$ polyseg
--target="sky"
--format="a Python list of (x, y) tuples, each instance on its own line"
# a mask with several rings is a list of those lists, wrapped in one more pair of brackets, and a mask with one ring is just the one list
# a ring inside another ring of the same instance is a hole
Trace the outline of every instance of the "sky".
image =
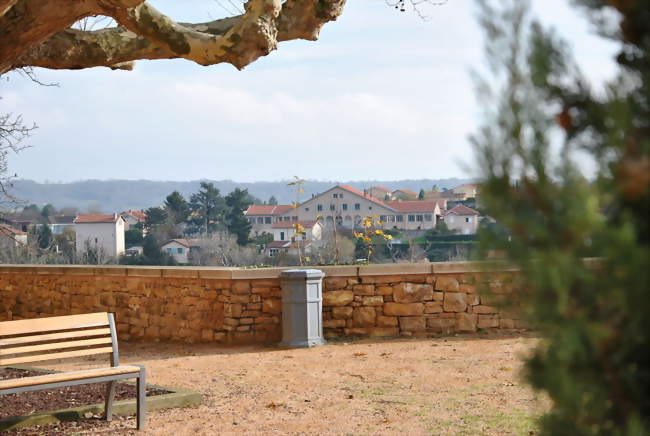
[[(471, 177), (472, 151), (467, 138), (476, 128), (480, 113), (469, 71), (484, 63), (482, 37), (471, 0), (448, 0), (444, 5), (424, 7), (425, 21), (412, 11), (402, 13), (388, 6), (384, 0), (349, 0), (341, 18), (325, 25), (317, 42), (295, 41), (281, 43), (278, 50), (239, 71), (227, 64), (204, 67), (183, 60), (138, 62), (133, 72), (113, 71), (103, 68), (74, 71), (36, 70), (40, 82), (57, 82), (59, 87), (42, 87), (12, 73), (0, 85), (0, 112), (12, 112), (39, 126), (26, 143), (30, 148), (9, 157), (10, 170), (22, 178), (45, 182), (67, 182), (87, 179), (216, 180), (228, 179), (241, 182), (285, 180), (295, 175), (312, 180), (391, 180), (429, 178)], [(585, 17), (565, 0), (534, 0), (536, 15), (568, 39), (583, 70), (596, 86), (613, 76), (615, 45), (594, 35)], [(151, 0), (155, 7), (180, 21), (209, 21), (227, 13), (213, 0)]]

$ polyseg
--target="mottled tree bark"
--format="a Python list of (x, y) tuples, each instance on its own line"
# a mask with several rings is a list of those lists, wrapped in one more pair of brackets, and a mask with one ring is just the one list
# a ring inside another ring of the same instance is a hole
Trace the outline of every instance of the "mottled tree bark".
[[(341, 14), (345, 0), (261, 0), (249, 0), (245, 5), (245, 14), (204, 23), (178, 23), (158, 11), (143, 0), (0, 0), (0, 74), (21, 67), (41, 67), (55, 69), (79, 69), (100, 66), (123, 69), (131, 69), (134, 61), (142, 59), (166, 59), (183, 58), (205, 66), (226, 62), (240, 69), (275, 49), (278, 42), (296, 39), (316, 40), (324, 24), (337, 18)], [(83, 18), (97, 15), (111, 16), (117, 23), (116, 27), (91, 31), (70, 28), (74, 23)]]

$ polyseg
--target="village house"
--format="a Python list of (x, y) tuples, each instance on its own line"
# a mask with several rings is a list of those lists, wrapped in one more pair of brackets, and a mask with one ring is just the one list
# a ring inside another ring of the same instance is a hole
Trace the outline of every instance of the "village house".
[(141, 210), (127, 210), (123, 212), (122, 211), (121, 215), (124, 220), (125, 224), (125, 231), (128, 230), (137, 225), (140, 224), (144, 225), (146, 222), (146, 213)]
[[(385, 229), (426, 230), (435, 228), (438, 219), (446, 205), (446, 200), (411, 200), (383, 201), (369, 194), (345, 185), (338, 185), (320, 194), (316, 195), (294, 208), (288, 205), (283, 207), (277, 206), (265, 206), (255, 205), (250, 207), (245, 213), (252, 225), (257, 224), (257, 231), (273, 232), (273, 224), (278, 223), (289, 223), (318, 221), (325, 226), (331, 226), (335, 223), (340, 226), (352, 229), (359, 227), (363, 218), (367, 216), (373, 217), (382, 222)], [(264, 224), (258, 223), (260, 217), (264, 217)]]
[(292, 209), (292, 205), (251, 205), (245, 212), (246, 217), (251, 224), (251, 234), (257, 236), (263, 233), (272, 233), (272, 224), (278, 221), (277, 218), (286, 212)]
[(451, 189), (455, 194), (459, 194), (464, 195), (463, 200), (469, 198), (476, 198), (479, 194), (480, 184), (464, 184)]
[(453, 231), (463, 234), (476, 234), (478, 227), (479, 212), (463, 205), (458, 205), (444, 212), (444, 220), (448, 228)]
[(322, 226), (320, 222), (313, 220), (311, 221), (278, 221), (272, 225), (273, 241), (266, 245), (264, 253), (268, 256), (273, 257), (282, 252), (288, 254), (297, 255), (299, 251), (303, 254), (308, 254), (311, 250), (311, 242), (322, 239)]
[(173, 257), (175, 261), (181, 264), (185, 264), (189, 263), (191, 253), (199, 249), (199, 247), (196, 239), (188, 239), (179, 238), (175, 239), (172, 239), (161, 245), (161, 250)]
[(408, 189), (397, 189), (399, 190), (394, 190), (391, 194), (391, 198), (394, 200), (416, 200), (418, 197), (418, 193)]
[(106, 256), (115, 257), (122, 255), (125, 251), (125, 235), (124, 237), (125, 224), (124, 219), (119, 214), (94, 214), (92, 215), (79, 215), (74, 220), (74, 224), (76, 236), (76, 250), (80, 253), (89, 248), (94, 249), (101, 249)]
[(387, 200), (386, 196), (388, 196), (388, 200), (392, 199), (390, 190), (382, 186), (376, 186), (368, 189), (366, 191), (367, 194), (381, 200)]
[(4, 224), (0, 224), (0, 249), (9, 250), (27, 244), (27, 233)]

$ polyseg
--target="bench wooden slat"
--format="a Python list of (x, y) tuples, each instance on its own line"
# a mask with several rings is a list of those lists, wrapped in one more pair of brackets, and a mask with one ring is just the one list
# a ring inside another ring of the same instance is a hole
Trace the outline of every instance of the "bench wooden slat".
[(101, 313), (83, 314), (43, 318), (9, 321), (0, 322), (0, 336), (15, 335), (42, 332), (98, 326), (108, 326), (108, 317), (106, 312)]
[(4, 339), (0, 339), (0, 347), (25, 343), (40, 342), (51, 340), (70, 339), (81, 337), (85, 337), (105, 335), (110, 335), (110, 328), (94, 328), (96, 329), (80, 330), (65, 332), (34, 335), (10, 338)]
[(8, 365), (33, 362), (39, 361), (68, 358), (71, 357), (85, 356), (97, 354), (112, 353), (114, 348), (112, 347), (105, 347), (88, 349), (54, 353), (53, 353), (11, 358), (0, 358), (0, 365)]
[(132, 373), (138, 373), (141, 368), (137, 366), (126, 365), (122, 366), (92, 369), (42, 375), (4, 380), (0, 380), (0, 390), (5, 389), (54, 383), (98, 377)]
[[(89, 339), (74, 341), (59, 342), (36, 345), (22, 346), (7, 348), (0, 348), (0, 356), (5, 355), (28, 353), (39, 351), (46, 351), (50, 350), (70, 348), (103, 344), (111, 344), (113, 340), (109, 337), (105, 337), (103, 338)], [(43, 357), (47, 357), (46, 353)]]

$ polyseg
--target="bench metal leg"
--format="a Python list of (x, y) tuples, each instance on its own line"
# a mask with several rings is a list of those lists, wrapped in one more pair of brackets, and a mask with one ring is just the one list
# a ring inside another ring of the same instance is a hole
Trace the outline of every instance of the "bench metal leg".
[(137, 403), (137, 430), (143, 430), (145, 426), (146, 412), (146, 381), (145, 368), (141, 367), (138, 379), (137, 380), (137, 396), (138, 394)]
[(105, 400), (105, 418), (108, 422), (112, 420), (112, 415), (113, 403), (115, 395), (115, 391), (116, 381), (110, 381), (108, 383)]

